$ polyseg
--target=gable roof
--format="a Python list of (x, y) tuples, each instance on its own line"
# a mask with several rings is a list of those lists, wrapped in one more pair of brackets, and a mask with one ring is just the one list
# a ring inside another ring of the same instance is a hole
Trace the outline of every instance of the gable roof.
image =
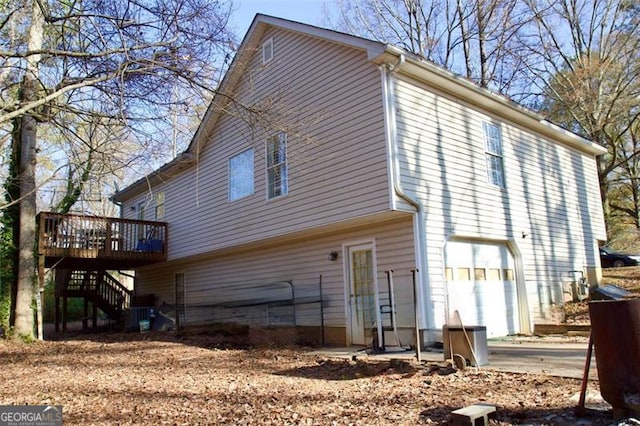
[(221, 108), (217, 108), (220, 103), (228, 102), (228, 96), (232, 95), (245, 67), (260, 44), (263, 34), (269, 26), (280, 28), (360, 50), (366, 51), (369, 61), (379, 57), (385, 52), (386, 45), (382, 43), (335, 31), (293, 21), (261, 14), (257, 14), (247, 32), (233, 60), (218, 89), (217, 93), (209, 107), (186, 152), (196, 153), (200, 144), (204, 141), (203, 137), (214, 127), (220, 115)]
[(521, 125), (591, 155), (601, 155), (607, 151), (603, 147), (551, 123), (538, 114), (510, 100), (506, 97), (480, 87), (475, 84), (415, 55), (395, 46), (315, 26), (257, 13), (234, 58), (189, 145), (185, 152), (150, 174), (114, 194), (112, 200), (120, 202), (132, 195), (144, 191), (148, 187), (181, 172), (196, 162), (201, 147), (208, 139), (222, 113), (224, 105), (229, 102), (248, 62), (258, 47), (267, 28), (273, 27), (299, 33), (366, 52), (368, 60), (377, 65), (389, 64), (395, 71), (412, 77), (449, 95)]

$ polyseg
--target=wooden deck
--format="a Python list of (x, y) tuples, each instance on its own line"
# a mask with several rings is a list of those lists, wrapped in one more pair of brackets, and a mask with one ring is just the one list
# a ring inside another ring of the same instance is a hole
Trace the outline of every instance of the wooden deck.
[(89, 270), (123, 270), (165, 261), (167, 257), (167, 224), (163, 222), (146, 221), (115, 218), (41, 212), (38, 216), (38, 254), (45, 258), (45, 267), (49, 268), (54, 267)]

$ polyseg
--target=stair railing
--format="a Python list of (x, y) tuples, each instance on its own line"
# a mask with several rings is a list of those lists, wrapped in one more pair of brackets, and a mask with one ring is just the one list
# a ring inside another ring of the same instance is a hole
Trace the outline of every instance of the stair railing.
[(131, 304), (132, 292), (124, 286), (115, 278), (106, 271), (88, 271), (74, 270), (69, 276), (66, 289), (75, 292), (79, 292), (86, 298), (97, 304), (105, 313), (111, 316), (119, 316), (123, 314), (125, 310), (129, 308)]
[(117, 313), (122, 313), (131, 306), (131, 296), (132, 292), (120, 283), (120, 282), (107, 272), (101, 272), (102, 277), (97, 282), (96, 295), (100, 297), (113, 308)]
[(87, 271), (73, 271), (70, 276), (67, 286), (67, 290), (75, 290), (89, 292), (95, 291), (97, 286), (97, 275), (95, 272)]

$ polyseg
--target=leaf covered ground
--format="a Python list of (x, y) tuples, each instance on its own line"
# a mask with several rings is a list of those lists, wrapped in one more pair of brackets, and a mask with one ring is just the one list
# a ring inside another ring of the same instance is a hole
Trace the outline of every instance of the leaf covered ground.
[[(382, 361), (374, 358), (353, 360), (333, 358), (303, 348), (243, 347), (240, 341), (214, 335), (176, 336), (170, 333), (124, 334), (102, 333), (72, 337), (64, 341), (47, 341), (27, 344), (0, 339), (0, 405), (48, 404), (62, 405), (65, 425), (114, 424), (348, 425), (382, 425), (447, 424), (451, 411), (474, 403), (483, 402), (497, 405), (497, 413), (490, 423), (496, 425), (523, 424), (570, 424), (603, 425), (613, 424), (611, 413), (600, 407), (588, 417), (579, 418), (574, 415), (580, 384), (580, 380), (533, 374), (520, 374), (471, 369), (459, 371), (408, 361)], [(604, 283), (616, 285), (640, 294), (640, 268), (604, 269)], [(587, 302), (565, 305), (567, 322), (589, 323)], [(589, 393), (599, 393), (597, 380), (589, 383)]]
[[(573, 416), (580, 380), (529, 374), (514, 374), (472, 369), (453, 372), (435, 366), (407, 361), (356, 360), (332, 358), (302, 349), (249, 348), (233, 349), (208, 336), (177, 337), (170, 333), (124, 334), (82, 335), (68, 341), (49, 341), (27, 344), (0, 340), (0, 404), (47, 404), (63, 406), (64, 424), (163, 424), (316, 425), (447, 424), (451, 411), (480, 401), (498, 405), (497, 415), (491, 424), (611, 424), (610, 413), (600, 412), (594, 417), (579, 419)], [(597, 391), (597, 381), (589, 384), (591, 391)]]

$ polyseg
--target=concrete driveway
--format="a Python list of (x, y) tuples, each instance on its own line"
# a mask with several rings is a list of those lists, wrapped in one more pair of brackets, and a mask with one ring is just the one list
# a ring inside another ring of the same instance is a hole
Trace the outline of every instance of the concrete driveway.
[[(583, 342), (568, 341), (562, 338), (556, 339), (543, 338), (539, 339), (519, 339), (496, 341), (488, 341), (489, 364), (483, 368), (501, 371), (538, 373), (564, 377), (583, 378), (588, 345), (588, 339)], [(597, 372), (595, 356), (592, 356), (589, 374), (589, 379), (597, 379)]]
[[(534, 373), (581, 379), (583, 375), (588, 345), (588, 339), (584, 337), (547, 336), (543, 337), (512, 337), (488, 341), (488, 364), (479, 367), (481, 369), (525, 373)], [(366, 355), (366, 351), (355, 348), (347, 348), (331, 349), (327, 348), (317, 351), (319, 355), (350, 358)], [(391, 350), (385, 353), (375, 354), (368, 353), (367, 356), (376, 359), (415, 359), (415, 351), (397, 351)], [(444, 352), (440, 350), (421, 351), (422, 360), (429, 362), (444, 362)], [(597, 379), (595, 354), (591, 360), (589, 379)]]

